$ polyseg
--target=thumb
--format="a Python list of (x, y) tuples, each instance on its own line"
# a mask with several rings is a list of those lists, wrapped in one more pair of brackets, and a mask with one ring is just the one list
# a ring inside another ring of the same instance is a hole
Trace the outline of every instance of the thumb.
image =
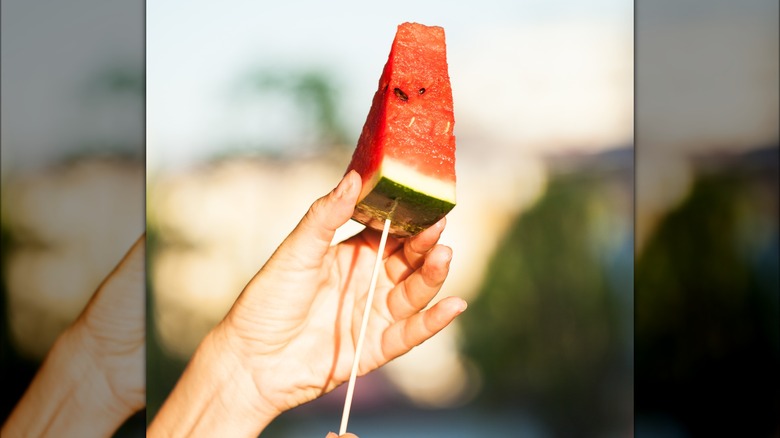
[(329, 193), (313, 203), (303, 218), (281, 246), (285, 251), (299, 258), (307, 265), (320, 263), (328, 249), (337, 229), (348, 221), (353, 214), (362, 185), (360, 176), (356, 171), (352, 170), (345, 175), (337, 186)]

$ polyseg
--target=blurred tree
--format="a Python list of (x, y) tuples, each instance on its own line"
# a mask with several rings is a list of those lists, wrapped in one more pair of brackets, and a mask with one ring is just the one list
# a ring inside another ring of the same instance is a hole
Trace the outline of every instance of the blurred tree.
[(463, 316), (465, 351), (480, 369), (484, 385), (480, 400), (488, 404), (523, 406), (540, 417), (555, 436), (594, 436), (617, 430), (629, 430), (631, 418), (630, 334), (622, 333), (631, 314), (631, 276), (610, 274), (609, 269), (632, 270), (631, 263), (615, 263), (615, 258), (630, 259), (632, 243), (630, 201), (631, 185), (602, 171), (580, 171), (553, 177), (543, 198), (531, 210), (519, 217), (493, 258), (481, 291)]
[(145, 84), (144, 69), (134, 66), (130, 61), (103, 64), (85, 76), (81, 84), (76, 89), (75, 103), (72, 110), (78, 116), (82, 127), (74, 138), (57, 140), (64, 143), (63, 149), (67, 152), (60, 161), (67, 162), (75, 162), (91, 156), (105, 155), (132, 160), (142, 159), (145, 153), (145, 131), (144, 126)]
[(112, 98), (121, 95), (126, 95), (135, 98), (143, 98), (145, 93), (144, 72), (139, 70), (131, 65), (126, 66), (119, 64), (105, 66), (88, 78), (85, 82), (83, 94), (85, 98)]
[(303, 118), (313, 124), (319, 145), (326, 149), (343, 148), (347, 143), (347, 138), (345, 125), (339, 114), (339, 91), (333, 79), (324, 71), (315, 68), (282, 70), (281, 69), (261, 68), (250, 73), (245, 80), (251, 87), (262, 95), (266, 93), (279, 92), (290, 97), (296, 104)]
[(777, 151), (759, 160), (761, 168), (739, 169), (732, 167), (699, 173), (688, 198), (663, 220), (636, 261), (636, 411), (638, 417), (670, 417), (692, 436), (770, 436), (778, 431), (780, 348), (778, 344), (779, 314), (778, 298), (777, 177)]

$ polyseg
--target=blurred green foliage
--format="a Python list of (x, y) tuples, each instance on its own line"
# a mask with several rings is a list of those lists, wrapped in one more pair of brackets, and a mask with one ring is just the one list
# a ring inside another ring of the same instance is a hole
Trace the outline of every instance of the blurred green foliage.
[(245, 83), (260, 94), (277, 92), (289, 96), (296, 104), (303, 117), (309, 120), (314, 127), (318, 145), (328, 148), (345, 148), (348, 142), (347, 130), (339, 112), (339, 106), (341, 102), (339, 91), (334, 79), (326, 71), (315, 68), (298, 68), (285, 70), (280, 68), (260, 68), (251, 72), (246, 76)]
[(767, 436), (778, 431), (778, 372), (780, 368), (778, 284), (777, 185), (777, 155), (775, 151), (773, 167), (747, 170), (731, 169), (700, 173), (687, 199), (664, 218), (636, 263), (636, 407), (638, 416), (670, 417), (680, 428), (693, 436)]
[(134, 98), (141, 99), (145, 97), (145, 77), (142, 70), (135, 68), (131, 65), (115, 64), (109, 64), (102, 67), (95, 73), (85, 79), (81, 93), (83, 99), (110, 99), (125, 95)]
[(618, 429), (630, 430), (631, 404), (631, 314), (633, 233), (630, 206), (631, 185), (609, 172), (579, 171), (553, 176), (542, 199), (530, 210), (520, 216), (493, 257), (482, 290), (463, 316), (465, 352), (478, 365), (484, 386), (479, 401), (489, 404), (522, 406), (539, 416), (555, 436), (594, 436)]

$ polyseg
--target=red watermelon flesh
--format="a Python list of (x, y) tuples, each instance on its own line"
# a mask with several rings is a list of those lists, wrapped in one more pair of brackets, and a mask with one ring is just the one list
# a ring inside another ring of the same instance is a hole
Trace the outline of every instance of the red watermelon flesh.
[(347, 170), (356, 169), (363, 179), (363, 189), (353, 219), (376, 229), (382, 229), (385, 219), (389, 217), (392, 223), (391, 233), (397, 236), (413, 235), (434, 224), (455, 206), (455, 145), (452, 95), (448, 72), (444, 31), (441, 27), (432, 27), (414, 23), (404, 23), (399, 26), (368, 115), (351, 162)]

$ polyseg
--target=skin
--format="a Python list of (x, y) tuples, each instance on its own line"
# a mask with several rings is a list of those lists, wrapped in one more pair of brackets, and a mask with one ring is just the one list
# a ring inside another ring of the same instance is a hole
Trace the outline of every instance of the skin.
[(30, 385), (4, 424), (0, 436), (20, 436), (53, 437), (72, 436), (93, 437), (110, 436), (131, 415), (145, 406), (146, 399), (145, 382), (145, 316), (144, 312), (145, 272), (145, 235), (142, 235), (98, 288), (80, 315), (57, 339)]
[[(335, 190), (314, 203), (299, 224), (245, 288), (226, 317), (202, 341), (175, 388), (146, 432), (151, 437), (198, 436), (256, 437), (280, 413), (325, 394), (348, 380), (380, 234), (369, 229), (335, 246), (330, 245), (336, 229), (350, 219), (362, 185), (358, 174), (350, 171)], [(141, 236), (99, 287), (77, 320), (58, 338), (27, 391), (4, 424), (0, 436), (111, 436), (124, 421), (145, 405), (145, 235)], [(410, 239), (388, 238), (359, 366), (359, 375), (372, 371), (430, 338), (466, 309), (466, 302), (456, 297), (445, 298), (426, 310), (447, 276), (452, 255), (451, 248), (436, 244), (445, 225), (444, 220)]]
[[(317, 398), (348, 380), (368, 288), (381, 233), (368, 229), (338, 245), (330, 246), (336, 229), (348, 221), (353, 213), (361, 187), (360, 176), (354, 171), (347, 174), (335, 189), (314, 203), (298, 225), (245, 288), (226, 317), (211, 331), (200, 345), (178, 383), (147, 431), (150, 437), (177, 436), (256, 436), (280, 413)], [(366, 374), (417, 346), (445, 327), (467, 307), (465, 301), (456, 297), (448, 297), (425, 309), (439, 291), (447, 275), (452, 254), (451, 249), (437, 243), (445, 224), (444, 220), (411, 239), (388, 238), (359, 366), (359, 375)]]

